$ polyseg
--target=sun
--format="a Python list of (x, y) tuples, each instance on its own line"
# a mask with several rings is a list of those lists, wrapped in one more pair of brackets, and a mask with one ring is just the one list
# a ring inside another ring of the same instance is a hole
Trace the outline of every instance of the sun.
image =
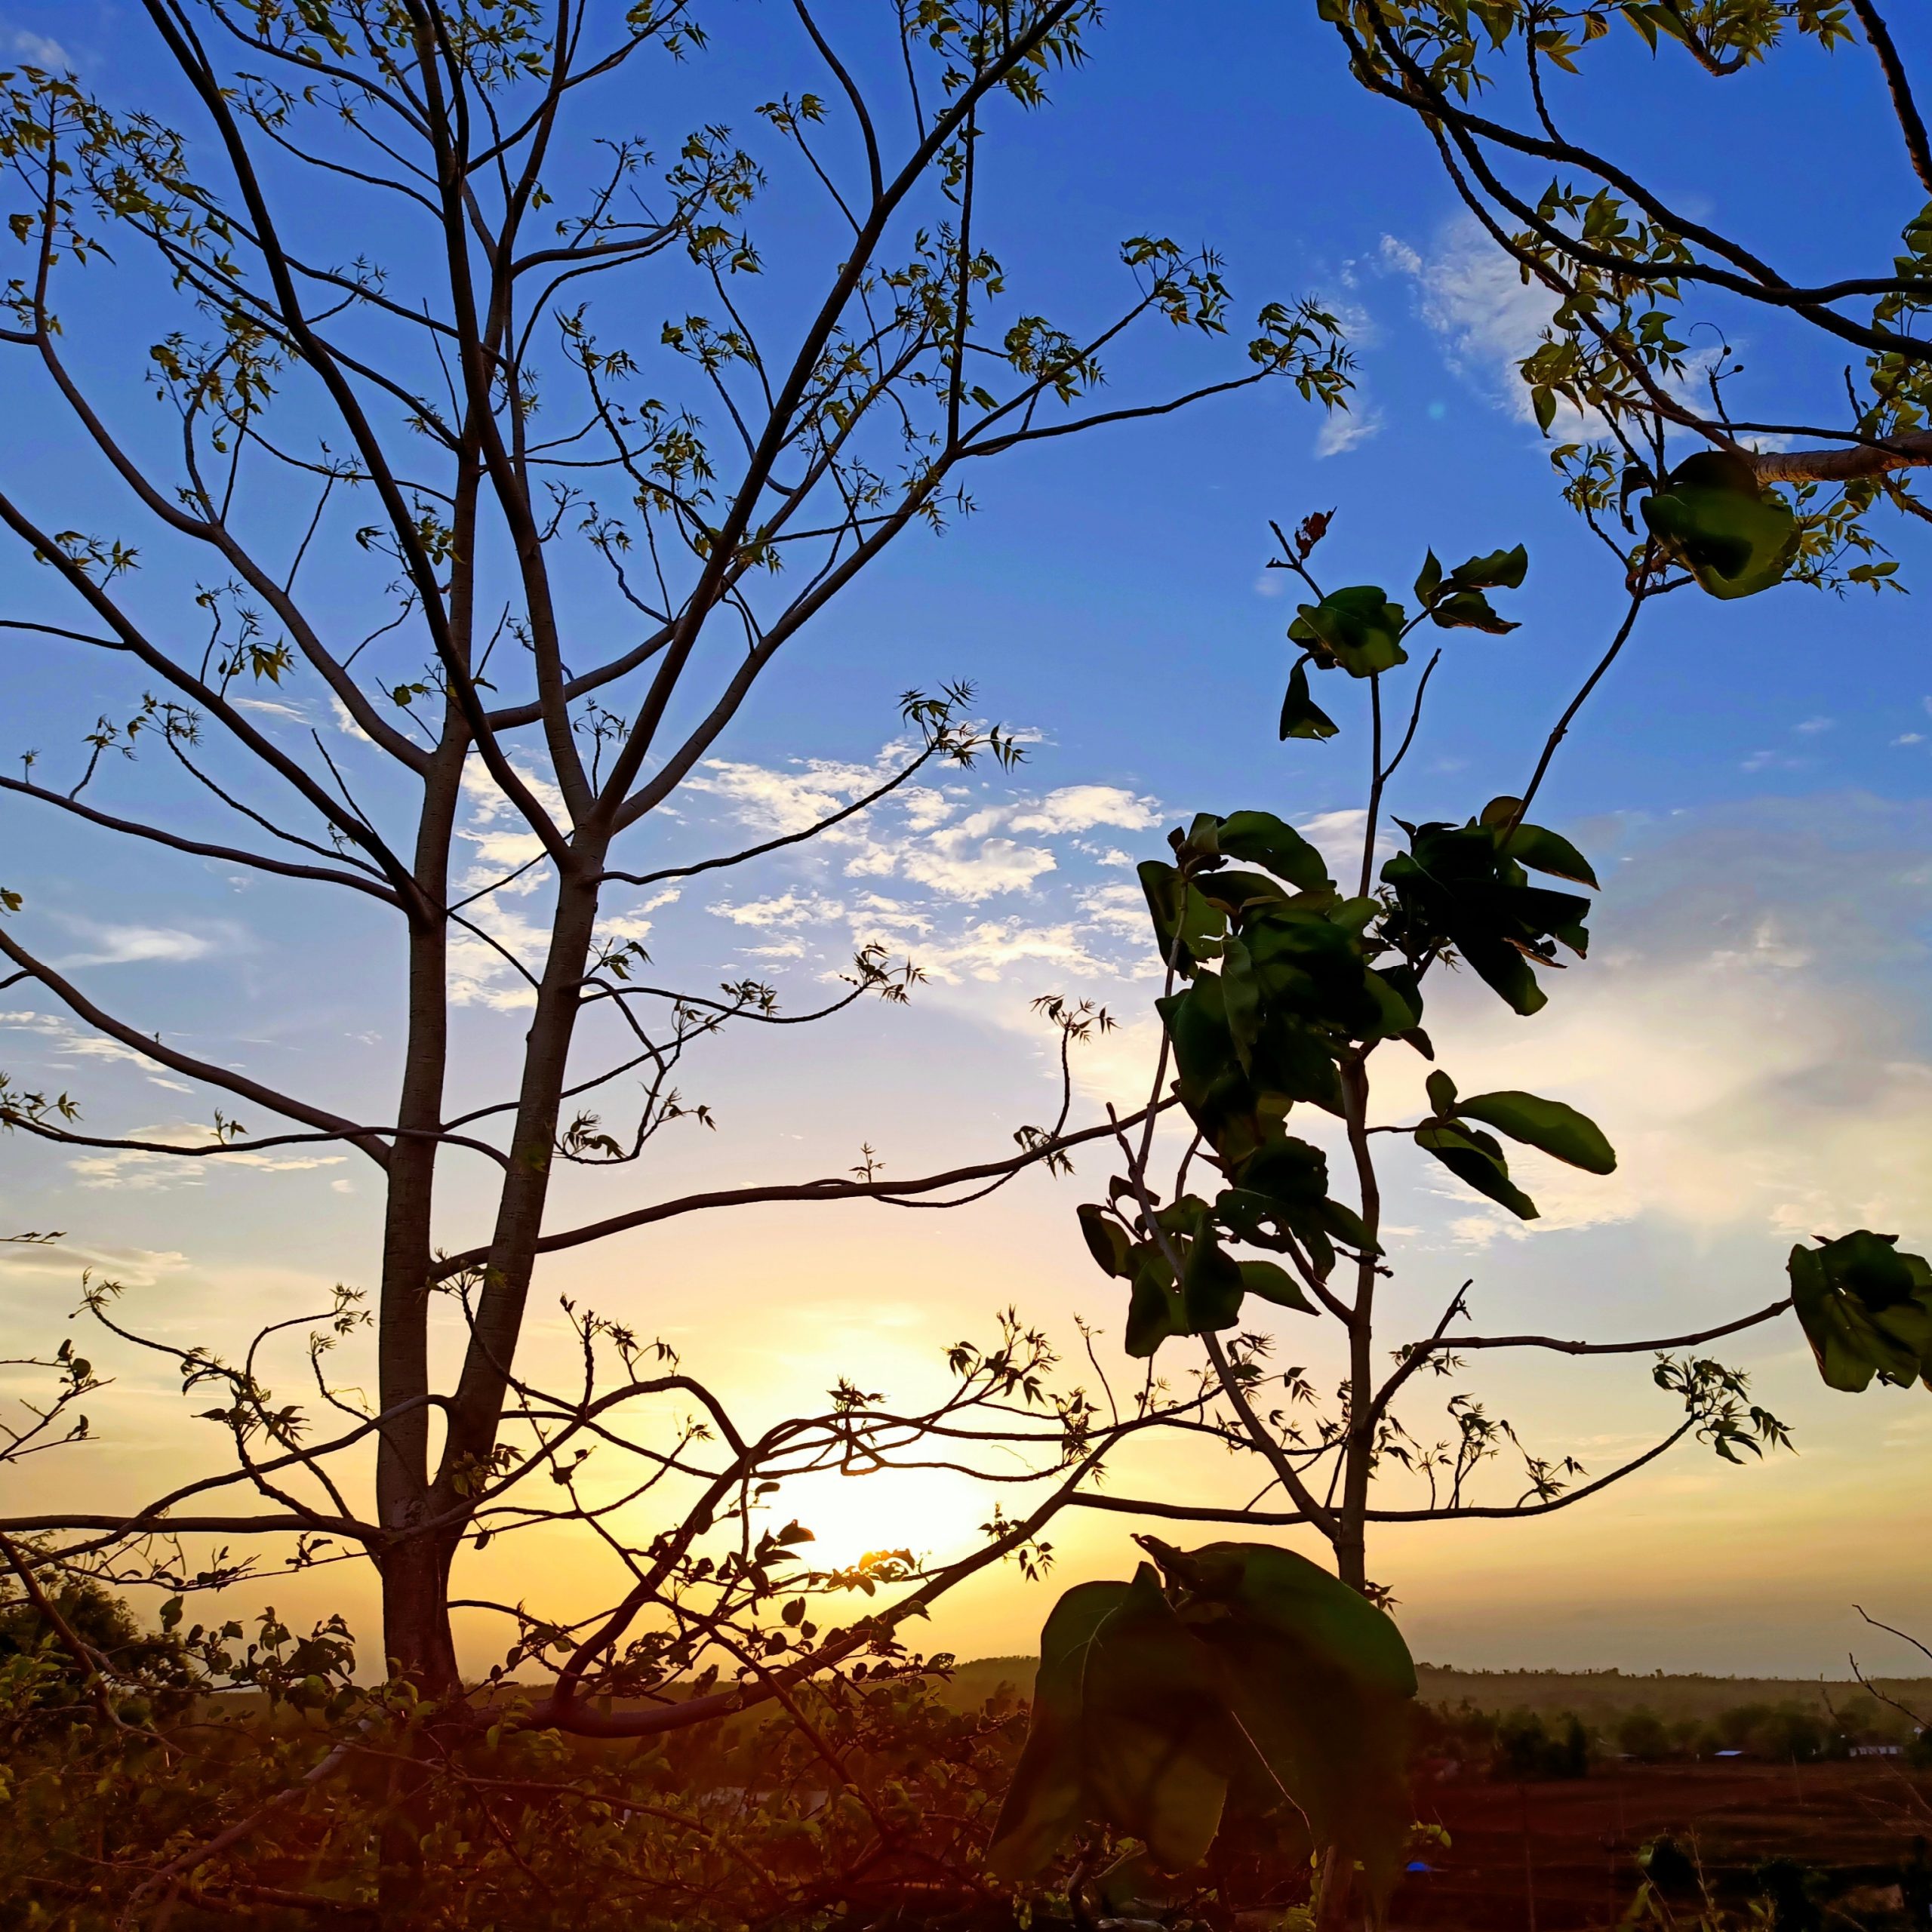
[(829, 1471), (786, 1481), (780, 1491), (764, 1499), (774, 1527), (795, 1521), (812, 1532), (813, 1540), (797, 1548), (802, 1564), (818, 1570), (852, 1567), (871, 1552), (906, 1550), (917, 1561), (943, 1563), (965, 1555), (985, 1540), (982, 1527), (993, 1513), (993, 1499), (984, 1485), (952, 1471), (885, 1469), (849, 1476)]

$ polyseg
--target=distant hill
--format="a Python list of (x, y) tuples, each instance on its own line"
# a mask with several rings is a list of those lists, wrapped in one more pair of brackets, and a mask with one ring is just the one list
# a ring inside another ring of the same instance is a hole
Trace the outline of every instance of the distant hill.
[[(1466, 1670), (1426, 1663), (1419, 1666), (1421, 1697), (1425, 1702), (1453, 1706), (1464, 1702), (1489, 1712), (1525, 1708), (1547, 1716), (1573, 1711), (1588, 1724), (1601, 1725), (1635, 1709), (1646, 1709), (1667, 1721), (1713, 1719), (1721, 1712), (1752, 1703), (1843, 1706), (1861, 1692), (1856, 1681), (1629, 1673), (1614, 1669), (1587, 1672)], [(959, 1666), (941, 1694), (955, 1709), (974, 1709), (1005, 1684), (1023, 1697), (1029, 1696), (1038, 1659), (1021, 1655), (975, 1660)], [(1921, 1713), (1932, 1716), (1932, 1678), (1872, 1680), (1882, 1691)]]
[[(1667, 1721), (1709, 1721), (1722, 1712), (1746, 1705), (1795, 1703), (1816, 1708), (1841, 1707), (1863, 1693), (1856, 1680), (1722, 1677), (1700, 1674), (1627, 1673), (1615, 1669), (1586, 1672), (1467, 1670), (1424, 1663), (1417, 1667), (1424, 1701), (1454, 1706), (1466, 1701), (1478, 1709), (1492, 1711), (1527, 1709), (1545, 1715), (1573, 1712), (1587, 1724), (1598, 1724), (1638, 1709), (1645, 1709)], [(1909, 1707), (1932, 1717), (1932, 1679), (1874, 1678), (1874, 1685)]]
[(955, 1709), (975, 1709), (1005, 1685), (1023, 1699), (1030, 1696), (1038, 1663), (1036, 1657), (1022, 1655), (977, 1660), (959, 1665), (949, 1681), (939, 1688), (943, 1702)]

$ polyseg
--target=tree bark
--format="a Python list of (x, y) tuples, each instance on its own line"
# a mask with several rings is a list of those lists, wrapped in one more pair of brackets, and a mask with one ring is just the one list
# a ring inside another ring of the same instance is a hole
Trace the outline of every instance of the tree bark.
[[(471, 738), (460, 706), (446, 697), (441, 737), (425, 778), (412, 869), (421, 903), (411, 909), (408, 945), (408, 1029), (397, 1122), (414, 1132), (395, 1137), (387, 1177), (382, 1282), (378, 1316), (379, 1405), (386, 1415), (408, 1404), (408, 1412), (385, 1426), (378, 1448), (376, 1475), (377, 1521), (393, 1540), (378, 1556), (387, 1666), (430, 1696), (449, 1695), (461, 1687), (446, 1607), (450, 1552), (412, 1532), (435, 1512), (431, 1482), (428, 1312), (434, 1283), (433, 1218), (438, 1143), (432, 1137), (442, 1125), (448, 1037), (448, 901), (454, 826)], [(448, 611), (452, 651), (466, 669), (471, 664), (478, 465), (466, 438), (452, 518), (457, 552), (451, 572)]]
[[(604, 869), (608, 839), (600, 832), (579, 838), (574, 871), (561, 881), (549, 951), (529, 1033), (508, 1173), (500, 1191), (497, 1220), (463, 1366), (450, 1408), (444, 1451), (429, 1494), (432, 1512), (459, 1519), (429, 1540), (440, 1577), (445, 1577), (469, 1516), (464, 1506), (494, 1449), (537, 1253), (569, 1056), (599, 901), (598, 875)], [(437, 1614), (447, 1643), (447, 1592), (438, 1594)]]
[(427, 1136), (441, 1125), (448, 1041), (448, 924), (440, 910), (445, 894), (449, 851), (466, 746), (461, 737), (447, 734), (426, 784), (416, 856), (416, 876), (433, 908), (413, 915), (408, 940), (408, 1033), (397, 1121), (419, 1132), (395, 1137), (388, 1173), (378, 1325), (379, 1409), (394, 1418), (383, 1424), (377, 1454), (377, 1520), (392, 1540), (377, 1558), (382, 1578), (385, 1653), (391, 1669), (434, 1695), (456, 1688), (456, 1667), (440, 1580), (447, 1567), (412, 1531), (432, 1512), (429, 1476), (430, 1411), (427, 1327), (433, 1266), (432, 1227), (438, 1143)]
[(1337, 1575), (1357, 1591), (1366, 1591), (1366, 1527), (1377, 1426), (1373, 1318), (1377, 1275), (1374, 1243), (1379, 1231), (1380, 1188), (1366, 1131), (1370, 1088), (1366, 1063), (1358, 1059), (1342, 1068), (1346, 1124), (1358, 1178), (1362, 1220), (1371, 1244), (1358, 1266), (1355, 1292), (1349, 1323), (1349, 1406), (1339, 1521), (1334, 1544)]

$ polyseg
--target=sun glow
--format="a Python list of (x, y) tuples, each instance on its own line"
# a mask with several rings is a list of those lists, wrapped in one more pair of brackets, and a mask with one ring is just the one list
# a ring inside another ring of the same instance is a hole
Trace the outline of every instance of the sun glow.
[(812, 1541), (797, 1546), (802, 1565), (819, 1570), (852, 1567), (871, 1553), (906, 1551), (916, 1562), (943, 1563), (965, 1555), (985, 1540), (981, 1527), (993, 1514), (994, 1498), (984, 1485), (952, 1471), (888, 1469), (848, 1476), (832, 1471), (788, 1481), (779, 1493), (765, 1499), (774, 1527), (795, 1521), (812, 1532)]

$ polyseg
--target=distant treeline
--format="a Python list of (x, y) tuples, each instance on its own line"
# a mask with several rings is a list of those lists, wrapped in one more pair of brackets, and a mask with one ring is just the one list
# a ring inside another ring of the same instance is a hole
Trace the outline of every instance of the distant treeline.
[[(1574, 1712), (1587, 1727), (1606, 1730), (1628, 1713), (1652, 1712), (1668, 1724), (1690, 1720), (1713, 1723), (1724, 1713), (1743, 1706), (1795, 1705), (1824, 1715), (1868, 1693), (1857, 1681), (1631, 1673), (1614, 1669), (1588, 1672), (1469, 1670), (1424, 1663), (1417, 1667), (1424, 1703), (1450, 1707), (1466, 1703), (1491, 1712), (1524, 1709), (1549, 1718)], [(1028, 1654), (978, 1659), (959, 1665), (952, 1675), (949, 1700), (976, 1706), (1004, 1683), (1024, 1695), (1029, 1694), (1038, 1660)], [(1874, 1678), (1872, 1687), (1912, 1709), (1932, 1713), (1932, 1678)]]
[[(1824, 1716), (1868, 1693), (1856, 1680), (1788, 1679), (1626, 1672), (1615, 1669), (1588, 1672), (1469, 1670), (1423, 1663), (1419, 1666), (1421, 1697), (1427, 1703), (1451, 1706), (1465, 1703), (1494, 1712), (1521, 1709), (1549, 1718), (1574, 1712), (1587, 1726), (1607, 1730), (1631, 1712), (1650, 1712), (1668, 1724), (1714, 1723), (1724, 1713), (1744, 1706), (1790, 1705)], [(1932, 1713), (1932, 1678), (1872, 1678), (1872, 1688), (1912, 1709)], [(997, 1660), (1008, 1670), (1023, 1665), (1023, 1683), (1031, 1682), (1031, 1660)]]
[[(1894, 1746), (1915, 1761), (1932, 1764), (1932, 1738), (1919, 1737), (1912, 1721), (1885, 1697), (1909, 1709), (1932, 1714), (1932, 1679), (1873, 1679), (1871, 1690), (1858, 1683), (1599, 1672), (1477, 1672), (1423, 1665), (1419, 1672), (1424, 1715), (1417, 1743), (1422, 1755), (1475, 1774), (1527, 1780), (1586, 1776), (1592, 1765), (1613, 1761), (1700, 1761), (1729, 1752), (1761, 1761), (1807, 1762), (1844, 1757), (1862, 1748)], [(1037, 1660), (1023, 1656), (979, 1660), (959, 1666), (941, 1694), (956, 1709), (973, 1709), (1006, 1686), (1024, 1696), (1029, 1691)]]
[(1425, 1703), (1417, 1740), (1419, 1755), (1447, 1772), (1520, 1780), (1583, 1777), (1599, 1764), (1630, 1761), (1647, 1764), (1706, 1761), (1733, 1756), (1767, 1762), (1803, 1764), (1848, 1758), (1863, 1750), (1893, 1749), (1915, 1766), (1932, 1766), (1932, 1740), (1902, 1712), (1862, 1692), (1841, 1702), (1759, 1701), (1730, 1705), (1708, 1719), (1667, 1717), (1642, 1706), (1624, 1711), (1607, 1723), (1590, 1724), (1574, 1711), (1546, 1712), (1519, 1706), (1497, 1712), (1466, 1701), (1454, 1706)]

